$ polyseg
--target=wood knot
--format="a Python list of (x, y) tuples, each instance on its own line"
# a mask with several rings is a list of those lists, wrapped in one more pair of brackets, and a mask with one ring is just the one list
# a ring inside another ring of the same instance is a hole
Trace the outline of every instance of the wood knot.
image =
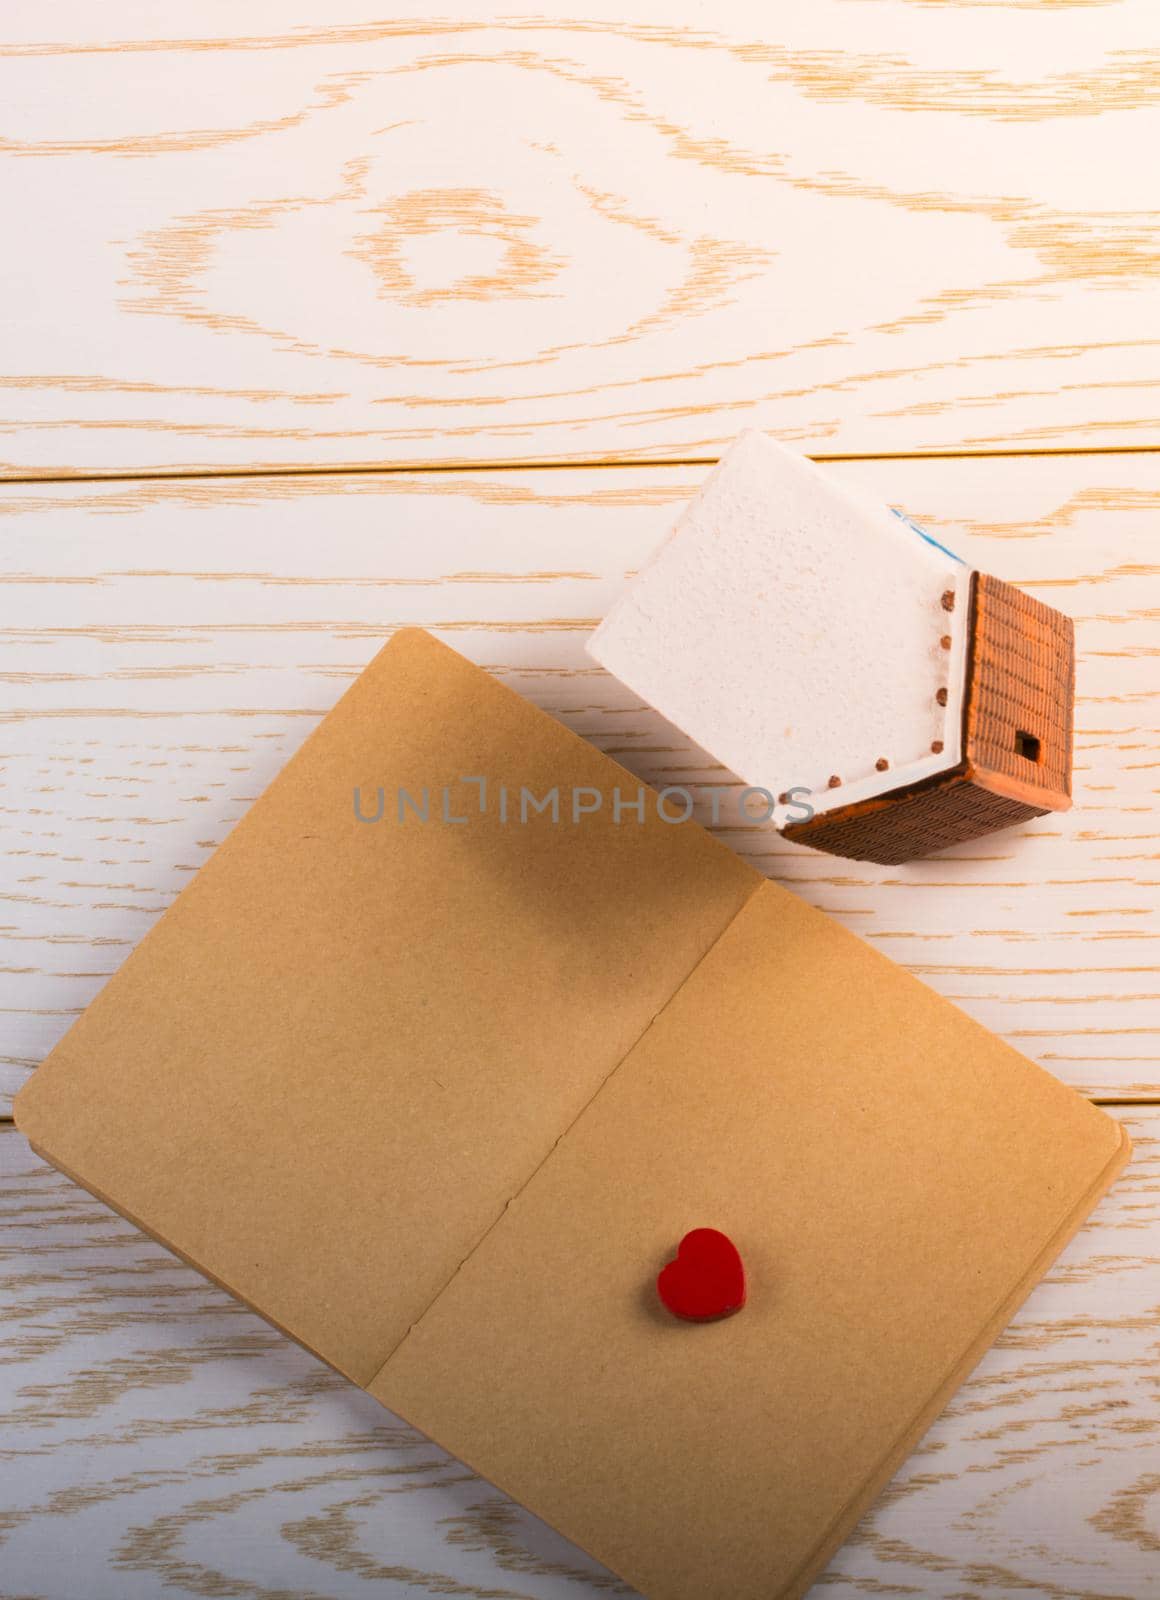
[(943, 752), (944, 746), (944, 741), (937, 739), (931, 742), (931, 749), (932, 753), (939, 754)]
[(831, 775), (828, 781), (828, 787), (832, 789), (840, 786), (842, 779), (837, 775)]
[(877, 772), (885, 772), (889, 767), (889, 761), (884, 757), (879, 757), (875, 764)]
[(948, 701), (948, 691), (946, 687), (940, 687), (936, 694), (937, 703), (941, 706), (946, 706)]
[(955, 604), (955, 595), (953, 590), (948, 590), (943, 592), (941, 599), (941, 606), (945, 611), (950, 612), (954, 610)]

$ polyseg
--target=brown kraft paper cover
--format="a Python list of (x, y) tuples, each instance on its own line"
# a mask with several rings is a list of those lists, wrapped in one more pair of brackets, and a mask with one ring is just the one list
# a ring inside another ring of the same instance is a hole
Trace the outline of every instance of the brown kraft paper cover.
[[(763, 879), (695, 825), (613, 812), (612, 791), (636, 799), (637, 779), (428, 635), (407, 629), (380, 653), (57, 1047), (17, 1100), (17, 1119), (35, 1146), (67, 1172), (527, 1504), (652, 1597), (799, 1594), (1012, 1313), (1127, 1157), (1118, 1125), (826, 918)], [(703, 1327), (668, 1320), (654, 1302), (654, 1275), (687, 1229), (704, 1224), (729, 1231), (748, 1262), (751, 1300), (737, 1318)], [(498, 787), (560, 792), (560, 817), (497, 813)], [(398, 788), (430, 795), (430, 821), (396, 820)], [(602, 791), (603, 808), (571, 822), (572, 787)], [(383, 784), (386, 815), (370, 826), (355, 817), (355, 786), (369, 814)]]

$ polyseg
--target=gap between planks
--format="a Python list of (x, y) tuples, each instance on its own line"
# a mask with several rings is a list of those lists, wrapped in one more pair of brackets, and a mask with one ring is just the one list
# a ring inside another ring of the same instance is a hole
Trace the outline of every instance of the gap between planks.
[[(352, 475), (401, 474), (436, 476), (443, 474), (549, 471), (630, 470), (716, 466), (720, 456), (637, 457), (627, 456), (608, 458), (499, 458), (484, 460), (469, 458), (432, 463), (428, 461), (358, 462), (334, 465), (322, 464), (289, 465), (277, 463), (244, 467), (225, 466), (176, 470), (168, 469), (126, 471), (114, 470), (82, 473), (48, 471), (16, 476), (0, 476), (0, 495), (7, 487), (26, 487), (58, 483), (77, 484), (152, 481), (195, 481), (223, 479), (306, 476), (335, 477)], [(808, 459), (822, 463), (1109, 457), (1160, 454), (1160, 445), (1076, 446), (1074, 447), (966, 449), (884, 452), (805, 452)]]

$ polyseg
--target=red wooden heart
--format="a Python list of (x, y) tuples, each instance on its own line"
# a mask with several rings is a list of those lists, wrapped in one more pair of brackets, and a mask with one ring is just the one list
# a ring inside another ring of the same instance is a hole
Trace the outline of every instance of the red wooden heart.
[(668, 1310), (683, 1320), (708, 1321), (729, 1316), (740, 1310), (746, 1303), (746, 1284), (744, 1268), (739, 1252), (728, 1237), (716, 1229), (698, 1228), (686, 1234), (680, 1243), (677, 1256), (662, 1269), (657, 1280), (658, 1294)]

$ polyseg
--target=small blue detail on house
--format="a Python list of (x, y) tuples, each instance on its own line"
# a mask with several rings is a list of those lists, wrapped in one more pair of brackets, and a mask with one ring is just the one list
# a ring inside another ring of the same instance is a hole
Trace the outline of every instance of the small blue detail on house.
[(932, 536), (899, 509), (895, 507), (889, 507), (893, 514), (909, 528), (926, 542), (962, 565), (962, 558), (948, 548)]

